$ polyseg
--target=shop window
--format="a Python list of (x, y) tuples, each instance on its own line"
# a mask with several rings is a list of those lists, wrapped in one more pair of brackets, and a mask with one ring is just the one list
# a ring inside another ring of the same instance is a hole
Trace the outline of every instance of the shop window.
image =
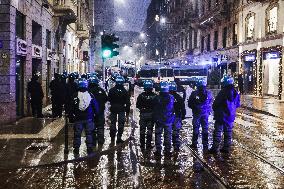
[(33, 21), (32, 22), (32, 43), (39, 46), (42, 46), (42, 26), (37, 23)]
[(51, 31), (47, 30), (46, 31), (46, 47), (49, 49), (51, 49)]
[(253, 13), (249, 13), (246, 18), (246, 36), (247, 40), (253, 39), (255, 30), (255, 14)]
[(21, 13), (18, 11), (16, 13), (16, 36), (21, 39), (25, 39), (25, 16)]
[(215, 31), (214, 34), (214, 49), (215, 51), (218, 47), (218, 31)]
[(266, 14), (267, 30), (268, 34), (275, 33), (277, 32), (278, 14), (278, 6), (274, 6), (276, 5), (273, 6), (268, 8), (266, 12)]

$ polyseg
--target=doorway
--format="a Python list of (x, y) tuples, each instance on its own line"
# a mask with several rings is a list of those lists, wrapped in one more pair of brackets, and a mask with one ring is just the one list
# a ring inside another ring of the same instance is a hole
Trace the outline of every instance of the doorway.
[(253, 94), (254, 90), (254, 86), (255, 80), (257, 78), (254, 78), (253, 71), (253, 62), (251, 61), (246, 61), (245, 60), (243, 69), (244, 73), (243, 71), (244, 85), (244, 93), (247, 94)]
[(25, 57), (20, 56), (16, 56), (16, 75), (15, 80), (16, 86), (16, 113), (18, 117), (23, 117), (24, 115), (24, 71)]

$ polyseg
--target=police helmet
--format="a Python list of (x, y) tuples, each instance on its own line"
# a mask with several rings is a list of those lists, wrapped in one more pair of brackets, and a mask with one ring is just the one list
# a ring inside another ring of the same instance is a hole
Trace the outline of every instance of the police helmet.
[(207, 84), (207, 83), (206, 79), (202, 78), (200, 79), (198, 79), (197, 83), (197, 87), (199, 87), (204, 86), (204, 88)]
[(224, 86), (233, 85), (234, 83), (234, 81), (233, 77), (229, 76), (230, 75), (226, 75), (222, 78), (221, 82)]
[(169, 91), (177, 91), (177, 86), (176, 82), (170, 82), (169, 87)]
[(88, 81), (89, 81), (90, 84), (99, 84), (99, 78), (96, 76), (91, 76)]
[(82, 78), (78, 80), (78, 88), (85, 89), (89, 88), (88, 87), (88, 81), (84, 78)]
[(153, 81), (151, 80), (145, 80), (143, 84), (144, 89), (153, 89)]
[(162, 81), (160, 84), (160, 92), (169, 92), (169, 86), (168, 82)]
[(86, 74), (82, 74), (81, 77), (82, 78), (87, 79), (87, 75)]
[(115, 80), (116, 84), (118, 85), (122, 85), (126, 82), (125, 81), (124, 77), (120, 76), (117, 76)]

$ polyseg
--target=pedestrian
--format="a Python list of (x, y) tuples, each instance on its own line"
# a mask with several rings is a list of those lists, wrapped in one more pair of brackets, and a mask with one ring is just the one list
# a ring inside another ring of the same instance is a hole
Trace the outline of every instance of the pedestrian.
[(99, 81), (98, 77), (93, 75), (89, 80), (89, 91), (94, 97), (97, 101), (99, 106), (99, 110), (97, 115), (95, 117), (94, 121), (96, 126), (93, 134), (94, 138), (94, 145), (98, 144), (99, 148), (101, 148), (105, 141), (104, 136), (105, 115), (105, 105), (108, 100), (107, 94), (106, 93), (99, 85)]
[(155, 130), (155, 140), (156, 150), (155, 155), (160, 157), (162, 148), (161, 143), (161, 139), (163, 132), (164, 134), (164, 147), (165, 147), (164, 151), (166, 156), (170, 156), (171, 154), (172, 132), (172, 126), (174, 122), (175, 117), (174, 112), (174, 102), (175, 100), (173, 96), (169, 94), (169, 84), (166, 82), (161, 82), (160, 85), (160, 92), (158, 96), (154, 99), (154, 103), (153, 118), (155, 122), (156, 125)]
[[(126, 121), (128, 122), (128, 118), (130, 110), (130, 97), (128, 91), (124, 88), (124, 84), (125, 80), (122, 76), (117, 76), (115, 81), (116, 85), (112, 88), (109, 90), (108, 99), (110, 103), (110, 119), (111, 123), (110, 130), (111, 143), (113, 144), (115, 140), (116, 132), (117, 134), (117, 143), (123, 143), (122, 136), (124, 130), (124, 126)], [(116, 124), (118, 121), (118, 129), (116, 129)]]
[(30, 82), (28, 84), (27, 89), (30, 95), (30, 100), (31, 104), (32, 112), (33, 117), (41, 118), (43, 117), (42, 110), (43, 99), (44, 95), (41, 84), (40, 83), (38, 80), (40, 75), (34, 74), (33, 75)]
[(93, 152), (93, 131), (95, 127), (94, 122), (94, 118), (98, 113), (98, 104), (96, 100), (93, 96), (93, 95), (88, 92), (88, 81), (85, 79), (80, 79), (78, 82), (78, 91), (73, 97), (70, 114), (69, 113), (70, 120), (74, 120), (74, 139), (73, 144), (74, 150), (74, 154), (77, 155), (79, 154), (79, 150), (81, 143), (81, 135), (83, 130), (85, 130), (86, 138), (87, 153), (90, 154)]
[(144, 92), (143, 92), (139, 95), (137, 99), (136, 106), (139, 109), (140, 113), (140, 119), (139, 123), (140, 127), (140, 140), (141, 150), (145, 150), (145, 138), (146, 140), (146, 147), (147, 149), (151, 149), (152, 145), (151, 144), (153, 132), (154, 124), (153, 120), (153, 116), (154, 100), (157, 95), (153, 92), (153, 81), (151, 80), (146, 80), (143, 85), (144, 87)]
[(76, 77), (76, 74), (74, 73), (70, 73), (68, 77), (68, 81), (66, 85), (66, 93), (65, 97), (66, 95), (65, 102), (65, 110), (68, 115), (71, 110), (71, 104), (73, 99), (72, 98), (77, 91), (78, 89), (78, 87), (75, 81)]
[(243, 94), (244, 93), (243, 86), (244, 85), (243, 82), (243, 76), (244, 75), (240, 74), (238, 76), (238, 85), (240, 94)]
[(185, 118), (186, 112), (184, 100), (177, 92), (178, 88), (176, 83), (175, 82), (171, 82), (169, 88), (170, 94), (173, 95), (174, 99), (175, 99), (174, 103), (175, 117), (174, 122), (172, 126), (173, 131), (172, 135), (172, 139), (174, 150), (174, 151), (178, 152), (180, 149), (181, 144), (180, 139), (180, 131), (182, 127), (182, 120), (186, 119)]
[(232, 137), (233, 125), (236, 115), (236, 111), (240, 106), (240, 97), (239, 93), (235, 90), (234, 85), (234, 80), (232, 77), (228, 76), (224, 76), (221, 82), (222, 82), (224, 87), (221, 90), (218, 94), (213, 104), (214, 118), (215, 121), (213, 137), (213, 144), (211, 149), (210, 150), (211, 153), (217, 153), (222, 139), (222, 132), (224, 136), (224, 143), (223, 147), (220, 151), (225, 153), (229, 153), (230, 151), (232, 141)]
[(56, 73), (54, 75), (54, 80), (51, 81), (49, 87), (51, 91), (52, 111), (53, 118), (60, 117), (62, 117), (63, 105), (64, 105), (65, 97), (65, 87), (62, 83), (60, 74)]
[(192, 143), (191, 146), (193, 148), (197, 148), (200, 125), (202, 128), (202, 140), (203, 148), (204, 150), (208, 150), (208, 118), (212, 109), (212, 105), (213, 99), (212, 93), (208, 90), (206, 88), (207, 83), (205, 79), (201, 79), (197, 81), (197, 90), (193, 91), (190, 96), (188, 102), (188, 107), (192, 109), (193, 117), (192, 123), (193, 127)]

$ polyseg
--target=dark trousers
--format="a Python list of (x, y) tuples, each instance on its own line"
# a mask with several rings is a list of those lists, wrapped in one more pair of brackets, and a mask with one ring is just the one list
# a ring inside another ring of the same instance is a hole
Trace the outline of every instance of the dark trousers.
[(166, 124), (158, 122), (156, 122), (155, 133), (155, 141), (156, 149), (159, 153), (162, 149), (161, 143), (162, 144), (161, 138), (163, 133), (164, 133), (164, 145), (166, 153), (171, 151), (172, 133), (172, 125), (173, 123)]
[(182, 125), (182, 119), (180, 117), (176, 117), (173, 124), (173, 128), (171, 129), (173, 129), (172, 138), (173, 145), (176, 150), (180, 148), (181, 144), (180, 140), (179, 136), (180, 138), (180, 132)]
[(91, 149), (93, 146), (93, 131), (95, 127), (93, 120), (85, 120), (83, 121), (78, 121), (74, 123), (74, 136), (73, 147), (75, 148), (79, 148), (81, 144), (81, 135), (83, 130), (85, 130), (86, 140), (86, 145), (88, 149)]
[(214, 128), (213, 139), (213, 143), (212, 148), (217, 149), (218, 149), (220, 144), (222, 140), (222, 132), (224, 136), (224, 144), (223, 148), (227, 150), (229, 150), (231, 146), (232, 142), (233, 124), (233, 122), (230, 123), (223, 121), (216, 120), (215, 123)]
[(140, 144), (142, 148), (145, 148), (145, 138), (146, 140), (146, 146), (149, 147), (151, 146), (151, 144), (153, 132), (154, 123), (152, 117), (152, 113), (140, 113), (140, 122), (139, 120), (140, 128)]
[(33, 117), (43, 117), (42, 110), (42, 101), (35, 102), (31, 101), (31, 103), (32, 113)]
[(62, 102), (54, 101), (53, 99), (52, 104), (52, 116), (55, 117), (62, 117), (63, 108), (63, 104)]
[(193, 122), (192, 120), (193, 125), (193, 129), (192, 144), (196, 146), (198, 144), (198, 140), (200, 125), (202, 128), (202, 142), (203, 146), (208, 146), (208, 116), (210, 115), (194, 115), (193, 118)]
[[(117, 113), (111, 112), (110, 117), (111, 124), (110, 129), (110, 137), (113, 138), (116, 136), (116, 132), (117, 134), (117, 139), (121, 139), (124, 129), (124, 127), (126, 120), (126, 116), (125, 112), (121, 112)], [(116, 128), (116, 124), (118, 121), (118, 129)]]
[(97, 143), (100, 145), (104, 144), (105, 141), (104, 136), (104, 130), (105, 120), (104, 115), (100, 115), (95, 117), (95, 127), (93, 135), (94, 137), (95, 143), (99, 142)]

